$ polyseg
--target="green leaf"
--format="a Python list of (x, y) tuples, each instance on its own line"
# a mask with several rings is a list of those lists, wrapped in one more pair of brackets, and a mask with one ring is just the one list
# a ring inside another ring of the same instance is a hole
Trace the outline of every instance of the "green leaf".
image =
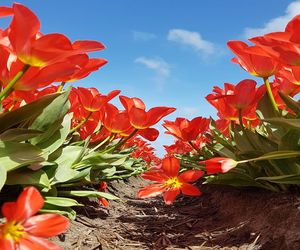
[(44, 151), (44, 155), (47, 156), (49, 155), (59, 148), (65, 141), (68, 135), (70, 130), (71, 122), (72, 115), (68, 114), (64, 117), (64, 119), (62, 123), (59, 128), (59, 129), (56, 130), (55, 133), (51, 133), (51, 136), (45, 140), (42, 141), (37, 144), (36, 145)]
[(33, 138), (41, 134), (43, 132), (36, 130), (20, 128), (13, 128), (15, 129), (10, 129), (4, 132), (0, 135), (0, 140), (5, 141), (11, 141), (20, 142), (25, 141), (29, 139)]
[(300, 103), (298, 102), (288, 95), (286, 95), (279, 91), (278, 93), (282, 100), (284, 101), (288, 108), (289, 108), (297, 114), (299, 114), (300, 110)]
[(255, 182), (255, 180), (250, 176), (244, 173), (234, 172), (229, 172), (225, 174), (213, 175), (207, 176), (205, 181), (204, 184), (216, 184), (229, 185), (239, 187), (245, 187), (249, 186), (260, 187), (260, 188), (264, 187), (262, 184)]
[(265, 119), (264, 121), (269, 123), (279, 125), (284, 128), (288, 127), (286, 128), (300, 129), (300, 119), (293, 119), (277, 118), (274, 118), (270, 119)]
[(0, 165), (0, 192), (5, 183), (7, 179), (7, 172), (5, 168), (3, 168), (5, 167)]
[(5, 167), (5, 168), (8, 172), (13, 170), (33, 163), (40, 162), (44, 161), (44, 158), (42, 156), (42, 151), (38, 148), (30, 144), (24, 143), (10, 142), (6, 142), (0, 141), (0, 165)]
[(44, 108), (42, 112), (33, 122), (29, 128), (41, 131), (45, 131), (49, 130), (56, 121), (62, 120), (62, 118), (66, 115), (69, 110), (70, 106), (68, 99), (68, 97), (71, 89), (70, 87), (67, 91), (63, 92), (57, 97), (48, 105)]
[(79, 203), (75, 200), (70, 198), (61, 197), (57, 197), (47, 196), (43, 198), (45, 198), (45, 203), (48, 204), (49, 204), (62, 207), (80, 206), (82, 206), (84, 205)]
[(278, 149), (281, 150), (291, 150), (300, 151), (300, 130), (292, 129), (290, 129), (281, 139), (280, 144), (279, 142)]
[(76, 216), (76, 213), (72, 208), (68, 207), (63, 207), (50, 204), (45, 203), (44, 207), (38, 211), (41, 213), (53, 213), (62, 215), (67, 217), (71, 220), (75, 220)]
[(258, 113), (260, 117), (261, 118), (271, 118), (278, 117), (279, 115), (274, 109), (267, 93), (261, 98), (261, 99), (258, 104), (257, 107)]
[(115, 175), (117, 170), (115, 166), (111, 166), (111, 167), (106, 168), (102, 170), (103, 175), (106, 177), (110, 177), (114, 175)]
[(70, 196), (81, 197), (90, 197), (101, 198), (105, 198), (111, 200), (117, 200), (121, 199), (111, 194), (103, 192), (96, 191), (82, 190), (73, 190), (71, 191), (60, 191), (57, 193), (61, 196), (65, 196), (70, 197)]
[(287, 184), (292, 185), (290, 184), (300, 185), (300, 174), (297, 174), (293, 175), (283, 175), (279, 176), (263, 177), (256, 178), (256, 180), (261, 180), (270, 182), (280, 184)]
[(121, 165), (125, 162), (128, 157), (128, 155), (126, 154), (103, 154), (98, 152), (94, 152), (90, 154), (89, 154), (83, 158), (84, 159), (74, 166), (77, 170), (77, 168), (93, 166), (93, 168), (98, 168), (98, 167), (102, 169), (105, 166), (116, 166)]
[(7, 112), (0, 114), (0, 132), (6, 131), (7, 129), (19, 124), (25, 121), (30, 120), (41, 113), (45, 107), (47, 107), (54, 99), (60, 95), (62, 95), (59, 93), (55, 93), (57, 94), (52, 94), (46, 95), (37, 100), (32, 102), (17, 109), (9, 112)]
[(58, 165), (56, 166), (58, 166), (55, 173), (53, 183), (61, 183), (66, 182), (72, 179), (77, 176), (78, 176), (79, 172), (72, 168), (73, 163), (77, 160), (78, 156), (82, 154), (82, 151), (83, 147), (81, 146), (68, 146), (59, 150), (59, 157), (53, 161)]
[(50, 189), (50, 183), (47, 174), (42, 170), (35, 171), (28, 169), (19, 169), (8, 173), (6, 184), (9, 185), (31, 185), (38, 186), (43, 188)]
[(66, 183), (72, 183), (80, 181), (85, 179), (85, 177), (86, 177), (90, 174), (91, 168), (92, 167), (89, 167), (77, 172), (77, 175), (76, 175), (67, 181)]
[(290, 158), (295, 157), (296, 157), (300, 156), (300, 151), (274, 151), (276, 152), (271, 152), (263, 155), (252, 160), (260, 160), (258, 161), (265, 160), (282, 159)]

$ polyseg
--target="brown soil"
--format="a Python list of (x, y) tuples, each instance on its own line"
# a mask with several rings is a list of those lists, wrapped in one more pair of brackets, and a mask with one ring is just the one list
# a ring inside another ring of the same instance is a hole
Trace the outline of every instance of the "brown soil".
[(286, 193), (271, 193), (267, 191), (256, 189), (242, 189), (220, 186), (210, 186), (202, 187), (203, 196), (195, 198), (183, 197), (179, 199), (171, 206), (166, 206), (160, 197), (146, 200), (140, 200), (135, 198), (136, 191), (144, 184), (140, 179), (131, 178), (127, 183), (122, 181), (113, 183), (109, 189), (111, 193), (121, 197), (123, 202), (111, 202), (108, 210), (101, 208), (93, 201), (88, 201), (88, 205), (78, 211), (78, 217), (72, 224), (68, 232), (54, 240), (66, 250), (80, 249), (85, 250), (99, 249), (108, 250), (117, 249), (124, 250), (163, 249), (205, 249), (260, 249), (273, 250), (300, 249), (300, 192), (296, 190)]

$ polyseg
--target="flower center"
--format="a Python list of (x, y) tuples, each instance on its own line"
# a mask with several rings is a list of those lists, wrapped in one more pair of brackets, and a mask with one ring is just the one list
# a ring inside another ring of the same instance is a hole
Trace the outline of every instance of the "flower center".
[(173, 177), (169, 179), (168, 179), (165, 184), (167, 187), (173, 189), (177, 189), (181, 188), (182, 184), (177, 177)]
[(0, 234), (2, 234), (2, 237), (9, 240), (14, 240), (12, 241), (18, 242), (21, 237), (22, 239), (23, 234), (25, 233), (22, 225), (14, 221), (12, 221), (5, 223), (0, 229)]

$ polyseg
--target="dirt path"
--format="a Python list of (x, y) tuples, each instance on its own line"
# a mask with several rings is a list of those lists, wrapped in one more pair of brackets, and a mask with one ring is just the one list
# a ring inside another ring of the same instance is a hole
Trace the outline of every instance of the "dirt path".
[(67, 250), (80, 249), (84, 250), (99, 249), (107, 250), (118, 249), (122, 250), (165, 249), (190, 249), (194, 250), (201, 249), (243, 249), (247, 250), (262, 249), (271, 250), (276, 249), (300, 249), (300, 194), (299, 189), (286, 194), (282, 193), (278, 194), (256, 189), (237, 189), (229, 187), (215, 186), (202, 187), (203, 195), (198, 198), (181, 198), (172, 206), (166, 206), (160, 198), (147, 200), (139, 200), (135, 198), (136, 191), (142, 184), (141, 180), (132, 178), (127, 182), (116, 182), (110, 187), (110, 191), (124, 200), (120, 203), (111, 202), (109, 209), (99, 208), (96, 202), (92, 201), (79, 211), (77, 219), (66, 234), (55, 240)]

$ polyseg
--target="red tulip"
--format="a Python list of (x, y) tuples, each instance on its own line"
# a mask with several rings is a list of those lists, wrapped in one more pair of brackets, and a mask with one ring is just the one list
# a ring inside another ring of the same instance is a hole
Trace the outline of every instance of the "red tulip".
[(56, 214), (50, 214), (34, 215), (44, 206), (44, 201), (38, 190), (33, 187), (26, 187), (15, 202), (7, 202), (2, 205), (2, 213), (6, 218), (6, 222), (0, 226), (0, 248), (7, 250), (25, 249), (38, 250), (57, 250), (61, 248), (52, 242), (45, 239), (44, 238), (52, 237), (65, 232), (69, 225), (69, 221), (63, 216)]
[(108, 95), (104, 95), (100, 94), (98, 90), (95, 88), (85, 88), (79, 87), (74, 91), (78, 94), (79, 100), (82, 105), (87, 111), (92, 112), (99, 111), (106, 104), (120, 93), (120, 91), (118, 90), (111, 91)]
[(247, 79), (238, 83), (234, 88), (233, 92), (224, 97), (226, 101), (227, 101), (229, 105), (236, 109), (243, 109), (247, 108), (252, 105), (257, 103), (257, 99), (261, 97), (262, 96), (257, 96), (256, 82), (253, 80)]
[(105, 107), (105, 114), (103, 118), (103, 124), (107, 130), (108, 130), (112, 133), (116, 133), (117, 134), (125, 132), (131, 129), (132, 127), (129, 120), (128, 114), (127, 112), (118, 110), (118, 108), (111, 104), (106, 104)]
[(184, 142), (181, 140), (176, 140), (174, 144), (170, 145), (164, 145), (165, 150), (167, 153), (167, 157), (173, 156), (177, 154), (182, 155), (192, 152), (194, 150), (189, 144)]
[(233, 59), (233, 62), (240, 64), (241, 67), (252, 75), (261, 77), (265, 78), (274, 75), (278, 70), (280, 65), (278, 61), (272, 57), (259, 46), (249, 46), (245, 43), (240, 41), (229, 41), (227, 44), (228, 46), (237, 57)]
[(157, 182), (149, 186), (143, 188), (138, 192), (137, 196), (140, 198), (144, 198), (153, 197), (159, 195), (163, 193), (164, 200), (166, 204), (170, 205), (181, 192), (186, 195), (195, 196), (199, 196), (201, 193), (199, 189), (191, 184), (189, 183), (194, 182), (203, 176), (204, 172), (200, 170), (188, 170), (183, 172), (179, 174), (180, 166), (180, 161), (173, 157), (168, 157), (162, 160), (162, 166), (160, 171), (152, 171), (142, 174), (142, 178), (149, 180)]
[(300, 66), (300, 54), (299, 50), (300, 46), (300, 39), (299, 32), (300, 24), (299, 26), (300, 15), (297, 15), (288, 23), (286, 27), (284, 32), (275, 32), (267, 34), (263, 36), (255, 37), (248, 40), (261, 47), (270, 55), (275, 58), (276, 58), (284, 64), (294, 66)]
[(237, 164), (239, 163), (232, 159), (221, 157), (216, 157), (208, 160), (202, 161), (199, 163), (205, 165), (207, 173), (209, 174), (224, 173), (228, 172), (229, 171), (237, 166)]
[[(89, 59), (87, 55), (84, 54), (79, 56), (86, 56), (86, 61), (82, 64), (78, 65), (78, 70), (71, 75), (66, 76), (68, 77), (63, 77), (59, 79), (57, 79), (57, 81), (62, 82), (72, 82), (86, 77), (91, 73), (97, 70), (101, 67), (107, 63), (107, 60), (98, 58), (93, 58)], [(78, 57), (78, 55), (70, 57), (71, 61), (73, 59), (74, 61), (74, 57)]]
[(124, 96), (120, 96), (120, 100), (123, 105), (127, 111), (129, 116), (130, 122), (133, 127), (137, 129), (145, 129), (150, 127), (154, 125), (158, 122), (165, 116), (175, 111), (176, 110), (175, 108), (165, 107), (158, 107), (152, 108), (148, 111), (145, 111), (145, 106), (143, 102), (139, 99), (137, 98), (129, 98)]
[[(64, 62), (59, 62), (43, 67), (30, 67), (18, 81), (14, 85), (12, 88), (15, 90), (26, 90), (24, 91), (35, 90), (48, 85), (59, 80), (59, 78), (65, 78), (70, 76), (77, 72), (79, 67), (85, 59), (86, 59), (84, 55), (77, 55), (70, 58), (66, 58)], [(0, 63), (0, 82), (2, 82), (4, 88), (24, 66), (24, 64), (14, 56), (10, 54), (6, 48), (0, 45), (0, 55), (2, 59)]]
[[(100, 198), (98, 198), (98, 203), (106, 208), (108, 208), (109, 204), (108, 200), (102, 197)], [(101, 181), (98, 188), (98, 191), (102, 192), (106, 190), (104, 189), (107, 189), (108, 186), (106, 182), (105, 181)]]
[(300, 66), (291, 66), (287, 67), (284, 67), (280, 70), (276, 76), (287, 79), (290, 83), (297, 85), (298, 85), (299, 88), (300, 82)]
[(175, 122), (170, 121), (166, 121), (163, 125), (167, 130), (166, 134), (170, 134), (181, 140), (186, 141), (192, 141), (196, 140), (199, 136), (208, 130), (208, 129), (209, 124), (210, 120), (202, 117), (197, 117), (189, 121), (188, 119), (182, 118), (176, 118)]
[(12, 50), (24, 64), (39, 67), (55, 63), (61, 61), (71, 56), (93, 51), (104, 49), (103, 44), (95, 41), (77, 41), (72, 44), (68, 38), (61, 34), (52, 34), (42, 35), (40, 32), (40, 23), (36, 15), (26, 7), (20, 4), (14, 3), (13, 6), (13, 18), (8, 30), (8, 36)]

